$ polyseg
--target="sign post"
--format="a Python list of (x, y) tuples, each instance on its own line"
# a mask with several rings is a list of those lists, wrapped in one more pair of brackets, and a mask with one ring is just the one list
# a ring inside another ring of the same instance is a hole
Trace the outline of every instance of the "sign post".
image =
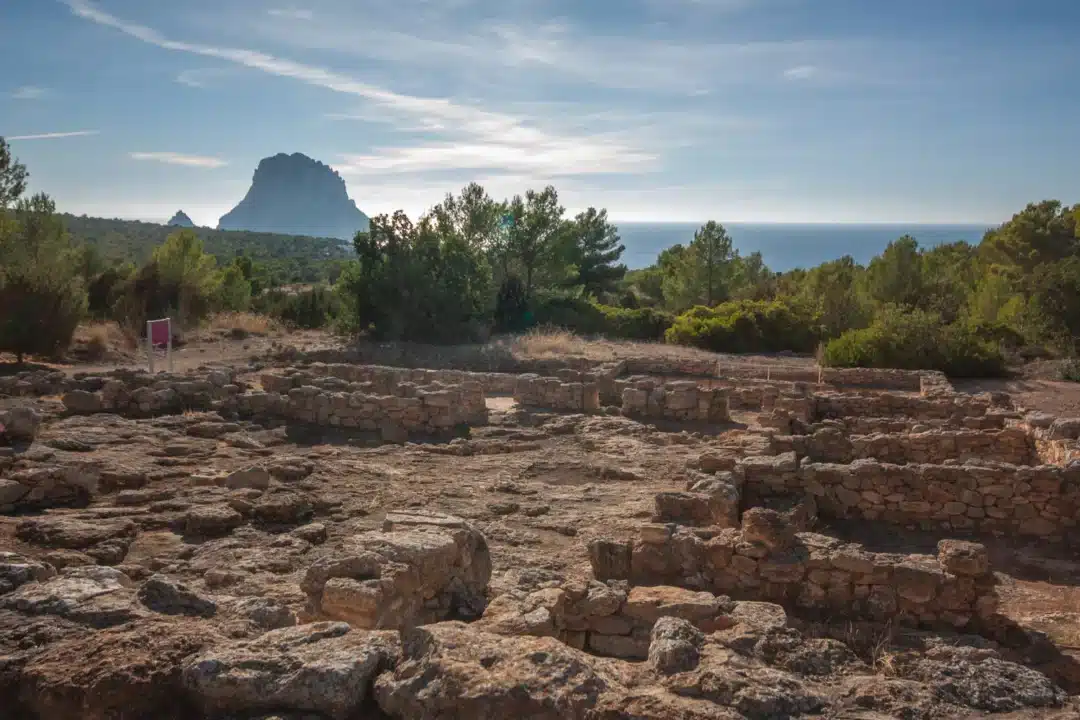
[(147, 348), (149, 371), (152, 375), (155, 371), (155, 349), (162, 346), (165, 350), (168, 372), (173, 372), (172, 343), (171, 318), (147, 321)]

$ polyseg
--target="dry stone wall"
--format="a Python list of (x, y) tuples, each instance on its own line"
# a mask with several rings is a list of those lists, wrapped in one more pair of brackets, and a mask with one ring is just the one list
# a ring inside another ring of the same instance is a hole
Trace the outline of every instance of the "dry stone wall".
[(545, 589), (530, 593), (509, 592), (494, 598), (475, 627), (479, 630), (510, 636), (523, 635), (554, 637), (570, 646), (603, 656), (643, 661), (649, 654), (650, 634), (660, 618), (678, 618), (707, 633), (734, 627), (742, 615), (756, 606), (769, 607), (781, 623), (787, 617), (781, 608), (761, 603), (738, 603), (725, 596), (668, 586), (646, 586), (630, 587), (625, 581), (615, 580), (604, 582), (593, 580), (588, 582), (570, 581), (561, 587)]
[(1051, 465), (1025, 466), (979, 461), (949, 464), (916, 464), (898, 465), (869, 460), (857, 460), (849, 464), (801, 462), (793, 451), (779, 455), (746, 458), (736, 465), (733, 473), (742, 485), (745, 505), (770, 496), (813, 495), (822, 513), (831, 517), (879, 520), (898, 525), (954, 530), (1017, 534), (1059, 540), (1075, 535), (1080, 516), (1080, 462), (1063, 467)]
[(563, 411), (592, 413), (601, 410), (600, 397), (598, 384), (594, 382), (568, 382), (556, 377), (543, 377), (533, 374), (524, 374), (516, 377), (513, 394), (515, 402), (524, 407), (532, 407)]
[(813, 420), (838, 419), (855, 416), (882, 418), (887, 417), (903, 417), (921, 420), (945, 420), (960, 423), (966, 418), (980, 418), (990, 414), (1015, 415), (1008, 396), (1000, 393), (993, 394), (969, 395), (960, 394), (928, 397), (899, 393), (821, 393), (813, 395)]
[(968, 460), (985, 460), (1020, 465), (1030, 465), (1034, 459), (1034, 446), (1030, 433), (1024, 428), (1015, 426), (995, 431), (946, 430), (906, 433), (877, 433), (866, 435), (849, 434), (842, 429), (831, 427), (821, 428), (809, 435), (792, 437), (788, 439), (774, 438), (774, 445), (785, 450), (795, 450), (799, 456), (814, 462), (849, 463), (855, 460), (870, 459), (893, 464), (962, 462)]
[(866, 618), (929, 626), (965, 627), (975, 618), (987, 619), (997, 611), (996, 588), (985, 547), (979, 544), (944, 539), (939, 545), (937, 556), (873, 553), (861, 546), (818, 534), (796, 532), (780, 513), (759, 507), (743, 513), (742, 528), (696, 529), (660, 524), (644, 525), (636, 541), (594, 540), (588, 547), (594, 575), (600, 581), (627, 580), (633, 585), (670, 585), (768, 601), (842, 617)]
[(622, 413), (629, 417), (649, 418), (716, 423), (725, 423), (730, 421), (728, 402), (728, 392), (725, 388), (705, 387), (694, 381), (674, 381), (664, 382), (645, 375), (616, 381), (616, 388), (621, 389)]

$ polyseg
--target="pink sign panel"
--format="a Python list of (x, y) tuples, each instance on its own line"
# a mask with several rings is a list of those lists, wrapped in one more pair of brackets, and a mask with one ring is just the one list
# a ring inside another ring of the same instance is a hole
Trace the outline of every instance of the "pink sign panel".
[(150, 336), (151, 344), (155, 346), (164, 345), (168, 345), (170, 338), (170, 321), (167, 319), (150, 322)]

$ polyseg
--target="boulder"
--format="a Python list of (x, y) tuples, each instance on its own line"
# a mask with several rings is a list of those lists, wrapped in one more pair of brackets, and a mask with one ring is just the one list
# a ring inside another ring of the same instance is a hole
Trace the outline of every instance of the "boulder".
[(104, 408), (102, 398), (99, 394), (82, 390), (73, 390), (63, 394), (62, 401), (66, 409), (70, 412), (78, 414), (89, 414), (101, 412)]
[(266, 631), (295, 626), (297, 622), (296, 615), (286, 606), (280, 602), (271, 598), (259, 597), (246, 597), (230, 602), (227, 607), (228, 611), (233, 614), (241, 617), (260, 630)]
[(600, 538), (589, 542), (587, 548), (594, 577), (600, 581), (629, 579), (631, 574), (632, 547), (629, 542)]
[(4, 412), (0, 412), (0, 426), (4, 427), (3, 433), (12, 440), (25, 441), (32, 441), (36, 436), (42, 421), (42, 416), (30, 407), (16, 407)]
[(743, 539), (748, 542), (759, 543), (772, 552), (787, 550), (794, 544), (796, 528), (784, 514), (775, 510), (762, 507), (753, 507), (744, 512), (742, 518), (742, 527)]
[(21, 521), (16, 528), (16, 536), (25, 542), (45, 547), (82, 550), (103, 542), (115, 540), (129, 544), (136, 534), (138, 528), (131, 520), (96, 520), (92, 522), (66, 517), (43, 517)]
[(477, 618), (486, 606), (485, 593), (491, 570), (491, 561), (485, 537), (459, 518), (432, 517), (431, 525), (415, 524), (407, 529), (363, 533), (345, 539), (337, 552), (323, 557), (310, 567), (302, 583), (313, 612), (365, 628), (401, 628), (442, 619), (453, 613)]
[(267, 469), (256, 466), (235, 471), (226, 476), (224, 482), (225, 486), (230, 489), (234, 489), (251, 488), (263, 490), (269, 487), (271, 476)]
[(354, 717), (366, 700), (373, 678), (394, 664), (398, 652), (396, 638), (392, 633), (355, 630), (341, 622), (320, 622), (270, 631), (253, 640), (241, 640), (218, 644), (187, 660), (182, 667), (182, 683), (194, 702), (206, 715), (217, 717), (233, 713), (246, 715), (259, 711), (312, 712), (337, 720)]
[(6, 552), (0, 552), (0, 595), (8, 593), (31, 581), (43, 582), (56, 575), (56, 570), (50, 565), (33, 560), (14, 553)]
[(210, 617), (216, 613), (217, 607), (213, 601), (201, 597), (184, 585), (159, 574), (155, 574), (145, 581), (140, 587), (137, 594), (138, 599), (149, 609), (162, 614)]
[(131, 580), (119, 571), (108, 567), (85, 566), (66, 569), (63, 574), (41, 582), (27, 583), (10, 593), (0, 598), (0, 608), (18, 611), (30, 615), (53, 615), (95, 628), (109, 627), (131, 621), (141, 615), (135, 600)]
[(651, 631), (648, 658), (650, 665), (658, 672), (665, 675), (692, 670), (697, 666), (700, 659), (700, 651), (705, 639), (704, 634), (689, 622), (679, 618), (665, 616), (656, 621)]
[(185, 532), (190, 535), (200, 537), (220, 537), (228, 534), (243, 523), (243, 516), (231, 508), (225, 505), (208, 505), (194, 508), (188, 511), (185, 520)]
[(938, 560), (943, 569), (955, 575), (970, 576), (976, 577), (986, 575), (990, 570), (989, 557), (986, 547), (980, 543), (949, 539), (944, 539), (938, 542)]
[(0, 507), (11, 505), (16, 503), (23, 498), (30, 492), (31, 488), (13, 480), (0, 478)]

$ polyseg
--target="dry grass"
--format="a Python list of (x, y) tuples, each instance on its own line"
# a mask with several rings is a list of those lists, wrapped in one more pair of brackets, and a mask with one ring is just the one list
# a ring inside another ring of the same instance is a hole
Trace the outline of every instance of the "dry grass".
[(523, 357), (535, 358), (577, 356), (584, 356), (586, 352), (594, 343), (583, 339), (571, 332), (556, 328), (535, 328), (512, 341), (514, 354)]
[(264, 336), (281, 332), (283, 328), (279, 322), (268, 316), (247, 312), (228, 312), (214, 315), (209, 319), (209, 328), (212, 332), (225, 333), (239, 339), (249, 336)]
[(72, 339), (71, 352), (83, 361), (98, 362), (129, 353), (135, 350), (137, 346), (137, 339), (133, 334), (126, 332), (117, 322), (109, 321), (107, 322), (94, 322), (82, 324), (77, 327)]

